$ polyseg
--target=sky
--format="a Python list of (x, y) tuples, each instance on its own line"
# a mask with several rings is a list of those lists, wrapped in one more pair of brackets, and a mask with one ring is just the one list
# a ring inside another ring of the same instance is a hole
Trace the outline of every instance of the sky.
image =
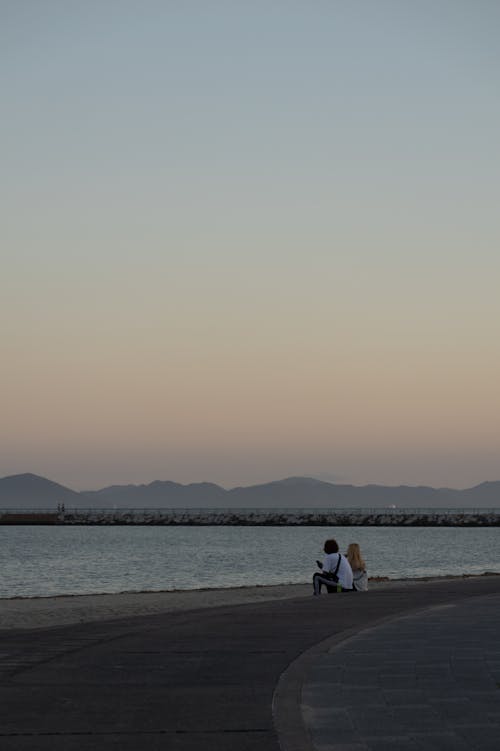
[(345, 483), (422, 484), (460, 488), (500, 478), (500, 256), (499, 252), (500, 6), (495, 0), (307, 0), (226, 0), (0, 0), (1, 173), (0, 198), (0, 476), (32, 471), (77, 489), (167, 479), (182, 482), (212, 481), (231, 488), (300, 474)]

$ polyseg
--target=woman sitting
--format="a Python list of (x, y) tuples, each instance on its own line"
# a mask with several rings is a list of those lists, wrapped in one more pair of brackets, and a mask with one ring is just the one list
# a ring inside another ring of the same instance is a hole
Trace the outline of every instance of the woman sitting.
[(353, 586), (356, 591), (367, 591), (368, 587), (368, 579), (365, 562), (361, 555), (359, 544), (355, 543), (349, 544), (346, 556), (353, 573)]
[(346, 557), (339, 553), (339, 547), (335, 539), (330, 539), (325, 542), (324, 547), (325, 557), (323, 563), (317, 562), (321, 572), (316, 572), (313, 576), (313, 583), (314, 595), (320, 595), (322, 585), (325, 585), (328, 593), (345, 592), (353, 590), (353, 576), (351, 567)]

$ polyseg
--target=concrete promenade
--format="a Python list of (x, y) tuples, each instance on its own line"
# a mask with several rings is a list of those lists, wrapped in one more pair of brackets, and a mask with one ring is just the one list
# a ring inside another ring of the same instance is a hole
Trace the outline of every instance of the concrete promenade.
[(5, 630), (0, 632), (0, 751), (129, 751), (138, 749), (178, 751), (339, 751), (443, 749), (497, 749), (500, 732), (500, 576), (440, 581), (357, 594), (311, 597), (196, 610), (36, 630)]
[[(289, 675), (301, 667), (301, 722), (299, 727), (289, 727), (283, 748), (320, 751), (466, 751), (498, 751), (500, 745), (500, 593), (432, 606), (417, 614), (400, 616), (385, 624), (366, 629), (342, 641), (334, 637), (303, 655), (289, 671)], [(281, 683), (286, 686), (286, 672)]]

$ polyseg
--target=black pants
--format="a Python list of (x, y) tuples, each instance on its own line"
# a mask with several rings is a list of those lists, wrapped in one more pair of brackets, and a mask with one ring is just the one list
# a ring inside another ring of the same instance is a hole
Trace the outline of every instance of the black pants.
[(319, 595), (321, 593), (321, 589), (323, 585), (326, 587), (328, 593), (347, 592), (354, 591), (352, 590), (341, 587), (330, 578), (324, 574), (320, 572), (316, 572), (313, 576), (313, 590), (315, 595)]

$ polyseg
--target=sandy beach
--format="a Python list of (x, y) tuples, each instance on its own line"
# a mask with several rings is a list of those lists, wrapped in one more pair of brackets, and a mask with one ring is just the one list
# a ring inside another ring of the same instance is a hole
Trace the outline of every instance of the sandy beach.
[[(221, 606), (289, 599), (296, 597), (310, 596), (311, 592), (311, 584), (289, 584), (285, 585), (196, 590), (186, 591), (135, 592), (125, 592), (113, 594), (79, 595), (0, 599), (0, 629), (28, 629), (43, 628), (127, 617), (150, 615), (176, 611), (184, 611)], [(408, 587), (429, 580), (415, 579), (370, 581), (370, 590), (385, 589), (404, 586)], [(432, 581), (445, 583), (456, 577), (443, 577)], [(483, 577), (466, 577), (477, 580)]]
[(140, 592), (126, 592), (115, 594), (106, 594), (4, 599), (0, 600), (0, 629), (20, 628), (24, 629), (39, 628), (135, 616), (156, 614), (181, 610), (189, 610), (226, 605), (233, 605), (301, 596), (310, 593), (309, 585), (282, 585), (280, 586), (246, 587), (184, 591)]

